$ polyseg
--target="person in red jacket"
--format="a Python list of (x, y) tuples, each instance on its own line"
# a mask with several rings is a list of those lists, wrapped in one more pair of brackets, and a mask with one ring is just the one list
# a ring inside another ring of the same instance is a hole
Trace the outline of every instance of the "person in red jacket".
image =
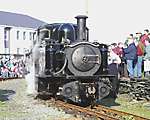
[(149, 30), (147, 29), (145, 29), (144, 32), (145, 34), (141, 36), (141, 37), (140, 41), (144, 44), (145, 47), (145, 40), (148, 39)]
[(134, 76), (138, 77), (139, 78), (143, 77), (142, 76), (142, 65), (145, 49), (145, 40), (148, 39), (149, 30), (147, 29), (144, 30), (145, 34), (140, 37), (139, 36), (139, 41), (137, 45), (137, 60), (135, 64), (134, 71)]

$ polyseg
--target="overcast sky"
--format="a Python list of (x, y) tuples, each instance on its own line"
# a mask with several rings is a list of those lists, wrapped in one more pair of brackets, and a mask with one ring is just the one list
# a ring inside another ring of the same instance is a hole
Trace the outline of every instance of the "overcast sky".
[(56, 22), (72, 22), (76, 23), (75, 16), (81, 14), (87, 14), (89, 18), (87, 20), (87, 26), (89, 27), (90, 31), (90, 39), (91, 41), (95, 40), (99, 40), (100, 42), (107, 43), (116, 42), (125, 40), (128, 34), (133, 33), (133, 34), (137, 32), (143, 32), (144, 29), (150, 29), (150, 17), (149, 13), (150, 5), (150, 0), (0, 0), (0, 9), (1, 11), (5, 11), (19, 13), (28, 15), (39, 19), (49, 23)]

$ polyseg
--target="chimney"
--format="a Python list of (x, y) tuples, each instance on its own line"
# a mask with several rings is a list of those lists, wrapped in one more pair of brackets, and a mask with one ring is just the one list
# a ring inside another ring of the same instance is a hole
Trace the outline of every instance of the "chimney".
[(84, 15), (80, 15), (75, 17), (77, 20), (77, 40), (80, 41), (87, 41), (86, 36), (86, 18), (88, 18), (88, 17)]

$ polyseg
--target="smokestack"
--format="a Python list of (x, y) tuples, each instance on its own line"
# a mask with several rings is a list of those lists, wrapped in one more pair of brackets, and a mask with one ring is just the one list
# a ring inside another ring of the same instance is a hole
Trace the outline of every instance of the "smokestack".
[(80, 41), (87, 41), (86, 36), (86, 18), (88, 18), (88, 17), (84, 15), (80, 15), (75, 17), (77, 20), (77, 40)]

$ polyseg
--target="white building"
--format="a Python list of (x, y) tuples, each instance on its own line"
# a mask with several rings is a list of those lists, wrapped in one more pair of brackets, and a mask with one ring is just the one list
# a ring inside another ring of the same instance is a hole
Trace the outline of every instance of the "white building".
[(14, 13), (2, 12), (0, 11), (0, 46), (0, 54), (24, 54), (24, 52), (28, 51), (32, 46), (33, 40), (37, 39), (36, 38), (36, 32), (37, 28), (41, 25), (46, 24), (45, 22), (41, 21), (26, 15), (18, 14)]

